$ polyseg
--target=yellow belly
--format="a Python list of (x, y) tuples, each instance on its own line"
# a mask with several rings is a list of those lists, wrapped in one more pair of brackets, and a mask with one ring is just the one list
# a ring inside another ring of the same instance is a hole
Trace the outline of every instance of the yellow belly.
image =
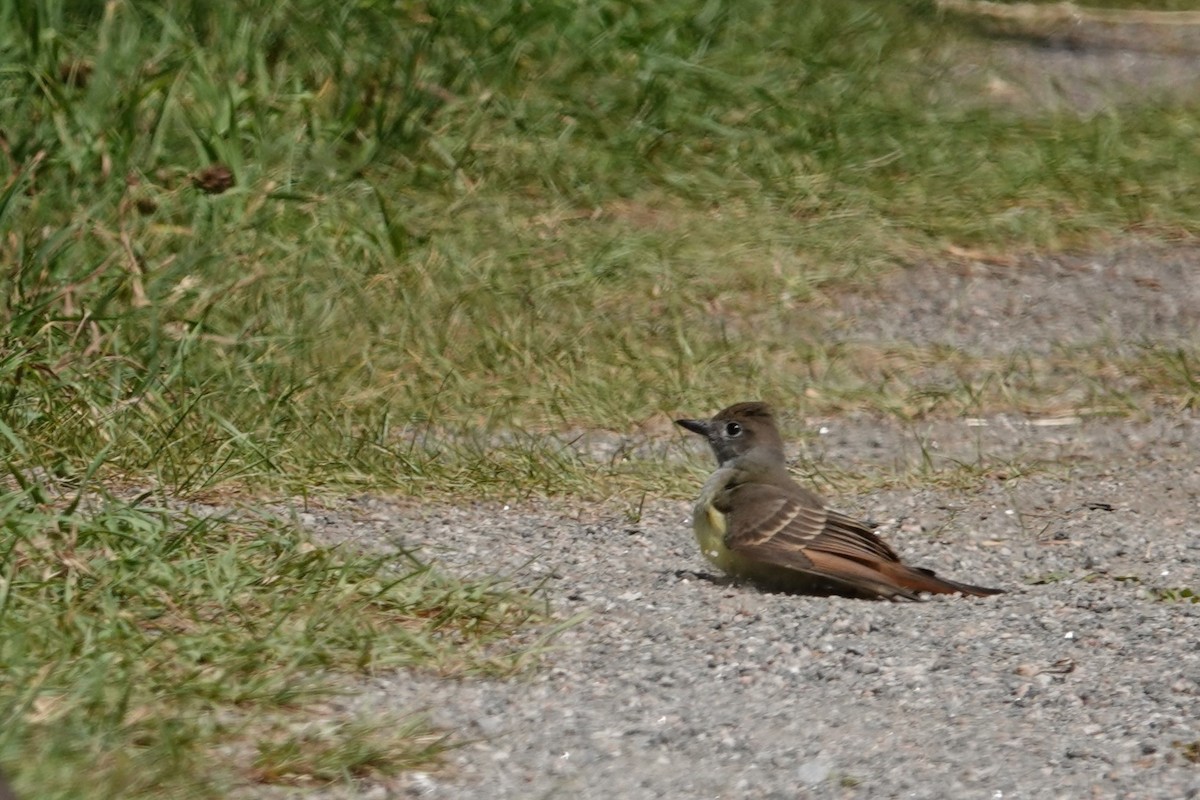
[(725, 537), (728, 531), (728, 522), (725, 515), (715, 507), (715, 501), (723, 492), (728, 483), (734, 476), (729, 469), (719, 469), (706, 483), (694, 508), (693, 515), (694, 532), (702, 553), (709, 562), (729, 575), (739, 578), (776, 582), (779, 576), (780, 568), (750, 560), (732, 551), (726, 546)]
[(728, 527), (726, 516), (702, 498), (695, 507), (693, 517), (694, 532), (702, 553), (708, 561), (727, 574), (736, 578), (751, 580), (770, 587), (797, 590), (805, 590), (821, 582), (813, 576), (797, 570), (749, 559), (730, 550), (724, 542)]
[(700, 552), (713, 564), (726, 572), (730, 571), (733, 554), (725, 545), (725, 515), (710, 505), (696, 504), (696, 509), (692, 516), (692, 527), (696, 532), (696, 541), (700, 547)]
[(726, 516), (712, 506), (701, 502), (695, 507), (693, 520), (694, 532), (702, 553), (707, 560), (720, 569), (732, 575), (739, 576), (746, 574), (746, 565), (743, 559), (737, 556), (726, 547), (724, 539), (727, 529)]

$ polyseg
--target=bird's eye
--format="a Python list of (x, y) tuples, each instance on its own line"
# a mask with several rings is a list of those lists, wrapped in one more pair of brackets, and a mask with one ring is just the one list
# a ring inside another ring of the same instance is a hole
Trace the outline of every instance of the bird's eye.
[(740, 435), (742, 431), (742, 427), (738, 422), (730, 421), (725, 425), (725, 434), (730, 437), (735, 437)]

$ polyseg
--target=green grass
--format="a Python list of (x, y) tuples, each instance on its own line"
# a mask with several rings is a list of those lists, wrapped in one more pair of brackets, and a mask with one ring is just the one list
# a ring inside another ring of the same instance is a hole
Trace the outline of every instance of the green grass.
[[(400, 769), (431, 747), (430, 732), (347, 718), (345, 746), (302, 729), (308, 675), (406, 667), (468, 672), (496, 668), (489, 643), (507, 636), (531, 614), (518, 593), (439, 578), (434, 570), (307, 546), (300, 531), (242, 517), (189, 518), (178, 501), (241, 494), (293, 495), (356, 486), (429, 499), (556, 494), (633, 497), (692, 486), (686, 468), (633, 458), (597, 465), (563, 445), (580, 429), (625, 430), (663, 414), (703, 413), (750, 394), (827, 414), (859, 408), (906, 418), (1009, 410), (1127, 414), (1196, 405), (1195, 348), (1113, 360), (1100, 349), (990, 362), (944, 349), (826, 345), (810, 304), (956, 247), (999, 253), (1091, 246), (1131, 234), (1168, 240), (1195, 236), (1200, 211), (1197, 107), (1163, 102), (1080, 116), (988, 108), (958, 76), (956, 56), (978, 43), (924, 2), (439, 2), (387, 4), (276, 0), (225, 4), (0, 0), (0, 434), (7, 472), (2, 492), (0, 765), (44, 796), (146, 797), (215, 791), (240, 780), (344, 780), (363, 771)], [(248, 754), (209, 779), (221, 742)], [(204, 170), (226, 165), (233, 185), (220, 193)], [(158, 486), (138, 502), (115, 489)]]
[(511, 673), (531, 651), (510, 644), (511, 632), (540, 614), (535, 601), (499, 584), (460, 584), (402, 554), (372, 557), (307, 545), (290, 526), (271, 520), (202, 517), (114, 499), (59, 504), (33, 488), (4, 495), (3, 573), (0, 588), (0, 753), (36, 797), (224, 796), (229, 786), (249, 782), (327, 781), (388, 771), (427, 761), (445, 746), (444, 737), (418, 719), (359, 719), (319, 703), (338, 687), (329, 678), (413, 667), (445, 674)]
[[(1083, 9), (1094, 8), (1113, 8), (1140, 11), (1191, 11), (1200, 10), (1200, 4), (1194, 0), (1079, 0), (1073, 4)], [(1063, 0), (999, 0), (1000, 2), (1013, 4), (1020, 2), (1038, 4), (1053, 4)]]
[(1155, 590), (1155, 595), (1161, 602), (1200, 603), (1200, 593), (1188, 587), (1182, 587), (1178, 588), (1165, 588)]
[(1193, 764), (1200, 764), (1200, 739), (1192, 742), (1175, 741), (1171, 744), (1180, 754), (1185, 760)]

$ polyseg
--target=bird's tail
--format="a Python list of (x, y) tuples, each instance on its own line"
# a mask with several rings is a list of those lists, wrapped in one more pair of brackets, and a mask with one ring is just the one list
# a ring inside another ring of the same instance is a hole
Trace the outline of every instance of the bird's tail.
[(938, 577), (932, 570), (910, 567), (898, 563), (887, 565), (886, 573), (900, 586), (914, 593), (951, 594), (958, 593), (971, 596), (989, 596), (1003, 593), (1003, 590), (983, 587), (957, 582)]

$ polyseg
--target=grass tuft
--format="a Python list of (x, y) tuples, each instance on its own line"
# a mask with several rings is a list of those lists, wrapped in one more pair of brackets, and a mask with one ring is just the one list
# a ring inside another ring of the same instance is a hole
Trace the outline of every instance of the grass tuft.
[[(27, 482), (26, 488), (4, 493), (5, 545), (0, 555), (0, 698), (0, 754), (22, 753), (22, 782), (39, 788), (39, 796), (74, 796), (85, 787), (100, 786), (102, 796), (157, 796), (184, 788), (216, 797), (243, 772), (263, 781), (308, 770), (315, 779), (331, 781), (333, 772), (401, 768), (436, 755), (443, 736), (416, 721), (369, 724), (330, 713), (321, 720), (346, 734), (311, 737), (295, 730), (306, 709), (338, 689), (330, 678), (412, 667), (447, 675), (512, 673), (528, 655), (510, 640), (514, 630), (540, 617), (539, 605), (529, 596), (495, 583), (458, 583), (407, 556), (368, 556), (313, 546), (293, 527), (274, 520), (203, 516), (149, 503), (88, 496), (57, 506), (46, 489)], [(236, 755), (219, 770), (198, 768), (227, 749), (242, 755), (255, 747), (259, 756)], [(276, 720), (274, 734), (261, 731), (259, 715)]]

